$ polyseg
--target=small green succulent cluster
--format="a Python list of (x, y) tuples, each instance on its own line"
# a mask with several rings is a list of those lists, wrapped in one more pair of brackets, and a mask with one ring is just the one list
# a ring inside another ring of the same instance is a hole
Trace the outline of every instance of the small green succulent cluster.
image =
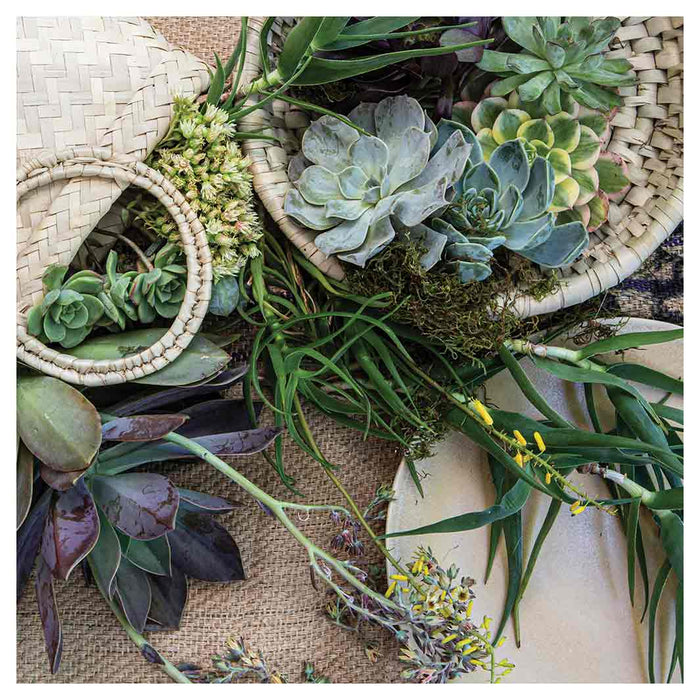
[(609, 201), (621, 197), (629, 187), (626, 164), (618, 156), (604, 151), (602, 146), (609, 133), (609, 119), (599, 112), (573, 105), (570, 112), (563, 111), (551, 116), (537, 109), (532, 115), (514, 91), (508, 101), (500, 97), (488, 97), (477, 103), (458, 103), (454, 112), (455, 120), (472, 127), (481, 146), (484, 158), (487, 162), (499, 145), (516, 138), (522, 141), (531, 161), (536, 155), (545, 158), (554, 170), (556, 187), (550, 210), (558, 214), (559, 223), (575, 220), (583, 222), (589, 231), (595, 231), (608, 219)]
[(554, 169), (547, 159), (538, 155), (530, 159), (521, 140), (513, 139), (498, 145), (487, 162), (480, 143), (474, 134), (458, 123), (442, 122), (457, 130), (462, 130), (473, 144), (464, 176), (457, 184), (455, 200), (440, 215), (412, 230), (412, 236), (427, 249), (424, 259), (428, 267), (442, 257), (459, 275), (462, 282), (480, 281), (491, 275), (490, 263), (494, 249), (503, 246), (523, 257), (544, 267), (554, 268), (570, 264), (588, 244), (588, 233), (581, 222), (569, 222), (557, 225), (551, 208), (556, 189)]
[(621, 23), (614, 16), (595, 20), (590, 17), (503, 17), (503, 27), (508, 36), (524, 50), (520, 53), (505, 53), (485, 49), (478, 68), (496, 74), (502, 78), (491, 87), (492, 96), (504, 96), (516, 89), (524, 104), (538, 103), (551, 115), (558, 114), (574, 101), (593, 109), (608, 111), (621, 104), (621, 99), (615, 88), (634, 85), (636, 80), (631, 64), (624, 58), (615, 59), (605, 58), (604, 54)]
[(106, 262), (106, 275), (102, 276), (90, 270), (80, 270), (64, 282), (68, 267), (60, 265), (49, 266), (43, 276), (44, 298), (27, 313), (27, 329), (29, 334), (39, 338), (43, 343), (57, 343), (66, 348), (75, 347), (83, 341), (96, 326), (116, 330), (126, 330), (129, 321), (141, 324), (151, 324), (157, 317), (172, 318), (176, 316), (186, 292), (187, 269), (174, 261), (180, 256), (179, 246), (171, 243), (165, 245), (155, 256), (152, 268), (144, 272), (132, 271), (117, 273), (118, 255), (111, 250)]
[[(203, 112), (192, 98), (175, 98), (174, 115), (170, 130), (147, 160), (147, 164), (162, 173), (183, 193), (205, 228), (212, 255), (213, 272), (215, 283), (223, 277), (237, 274), (248, 259), (260, 255), (256, 243), (262, 235), (262, 230), (253, 206), (252, 177), (248, 170), (249, 160), (243, 156), (233, 137), (235, 129), (224, 110), (208, 104)], [(176, 224), (161, 203), (148, 195), (140, 194), (127, 206), (136, 224), (148, 231), (180, 245), (180, 237)]]
[(84, 270), (72, 275), (68, 281), (64, 282), (68, 266), (54, 264), (48, 267), (42, 278), (44, 293), (42, 301), (30, 309), (27, 315), (27, 332), (45, 343), (58, 343), (65, 348), (72, 348), (83, 341), (102, 317), (104, 313), (104, 307), (98, 296), (102, 293), (103, 283), (101, 276), (89, 270)]
[(362, 103), (349, 114), (349, 119), (366, 133), (363, 133), (334, 117), (324, 116), (314, 122), (304, 134), (301, 153), (290, 161), (289, 175), (294, 187), (287, 193), (284, 211), (303, 225), (320, 232), (315, 239), (316, 246), (326, 255), (337, 254), (340, 259), (362, 267), (389, 244), (398, 233), (406, 232), (449, 203), (453, 186), (463, 172), (469, 153), (469, 147), (460, 131), (455, 130), (444, 139), (440, 138), (438, 130), (415, 99), (403, 96), (385, 98), (377, 104)]

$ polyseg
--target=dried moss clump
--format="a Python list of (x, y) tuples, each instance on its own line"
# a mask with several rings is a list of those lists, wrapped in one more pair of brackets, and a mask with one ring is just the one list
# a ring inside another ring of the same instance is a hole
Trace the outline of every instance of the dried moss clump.
[(511, 310), (512, 300), (504, 305), (497, 298), (505, 292), (512, 292), (514, 282), (507, 270), (498, 264), (493, 264), (494, 274), (480, 283), (462, 284), (455, 274), (445, 271), (427, 271), (420, 266), (420, 258), (424, 251), (413, 243), (394, 242), (385, 251), (371, 260), (365, 269), (353, 269), (348, 272), (349, 283), (354, 292), (367, 296), (389, 291), (394, 293), (396, 303), (405, 302), (392, 317), (392, 321), (408, 325), (416, 329), (428, 340), (443, 347), (455, 359), (462, 358), (478, 361), (494, 353), (505, 338), (523, 336), (532, 331), (532, 322), (518, 318)]

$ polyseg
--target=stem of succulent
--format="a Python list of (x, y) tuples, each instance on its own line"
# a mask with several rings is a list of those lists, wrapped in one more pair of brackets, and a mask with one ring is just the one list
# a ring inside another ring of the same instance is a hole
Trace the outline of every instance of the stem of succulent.
[(155, 269), (153, 265), (149, 259), (137, 244), (122, 234), (116, 234), (117, 239), (123, 242), (127, 245), (136, 253), (139, 258), (143, 263), (148, 271)]
[(138, 648), (141, 653), (150, 663), (154, 663), (160, 666), (166, 674), (172, 678), (175, 682), (179, 683), (192, 684), (191, 680), (175, 666), (158, 652), (128, 621), (117, 604), (112, 600), (100, 589), (100, 591), (117, 619), (124, 629), (126, 633)]
[(235, 483), (246, 491), (257, 501), (263, 504), (307, 551), (312, 562), (317, 558), (323, 560), (344, 579), (360, 592), (365, 594), (384, 607), (399, 609), (395, 603), (368, 587), (350, 572), (344, 564), (309, 540), (290, 519), (285, 509), (289, 505), (279, 501), (261, 489), (232, 467), (196, 442), (179, 434), (172, 432), (165, 436), (164, 440), (183, 447), (197, 457), (205, 461), (229, 478)]
[(535, 344), (525, 340), (506, 340), (503, 345), (511, 351), (525, 355), (532, 355), (543, 358), (553, 358), (571, 363), (581, 368), (594, 371), (605, 372), (605, 368), (598, 364), (586, 359), (582, 359), (580, 351), (555, 346)]
[(367, 522), (359, 508), (333, 471), (326, 466), (327, 462), (314, 439), (311, 431), (302, 409), (298, 395), (294, 397), (294, 407), (297, 413), (302, 432), (308, 441), (310, 446), (319, 459), (320, 464), (331, 481), (347, 501), (355, 517), (387, 560), (401, 573), (407, 576), (416, 589), (420, 591), (420, 586), (409, 571), (405, 569), (391, 554)]

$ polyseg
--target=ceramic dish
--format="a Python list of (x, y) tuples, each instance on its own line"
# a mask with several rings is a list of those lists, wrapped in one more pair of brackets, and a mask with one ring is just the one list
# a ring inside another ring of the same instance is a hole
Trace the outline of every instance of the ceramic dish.
[[(641, 579), (638, 572), (635, 605), (632, 609), (628, 594), (625, 535), (618, 519), (591, 509), (574, 518), (563, 508), (541, 554), (520, 607), (522, 648), (514, 647), (512, 621), (505, 626), (506, 641), (499, 651), (517, 666), (507, 680), (514, 682), (647, 682), (647, 624), (639, 622), (643, 607)], [(395, 499), (388, 509), (387, 532), (407, 530), (467, 512), (481, 510), (493, 504), (493, 490), (485, 453), (465, 436), (453, 432), (436, 448), (434, 457), (416, 463), (426, 497), (421, 498), (403, 461), (394, 481)], [(393, 554), (407, 562), (418, 545), (430, 546), (445, 568), (452, 563), (477, 580), (473, 617), (479, 621), (486, 613), (498, 623), (505, 599), (507, 562), (502, 540), (487, 586), (483, 584), (488, 548), (488, 527), (473, 531), (388, 539)], [(589, 427), (582, 389), (565, 383), (539, 370), (527, 359), (522, 363), (531, 379), (557, 411), (581, 427)], [(678, 377), (683, 377), (683, 340), (626, 352), (626, 358)], [(676, 579), (669, 578), (657, 615), (657, 678), (665, 679), (673, 641), (674, 617), (672, 598)], [(527, 401), (505, 371), (485, 384), (489, 402), (505, 410), (521, 412), (535, 418), (542, 417)], [(534, 491), (523, 511), (524, 557), (525, 563), (549, 503), (545, 495)], [(643, 519), (648, 570), (651, 581), (664, 558), (652, 518)], [(622, 333), (676, 328), (669, 324), (632, 318)], [(604, 495), (606, 490), (597, 477), (576, 475), (576, 480), (593, 494)], [(487, 682), (487, 673), (474, 673), (463, 677), (463, 682)], [(659, 400), (662, 392), (644, 391), (648, 399)], [(603, 422), (611, 420), (612, 411), (601, 411)]]

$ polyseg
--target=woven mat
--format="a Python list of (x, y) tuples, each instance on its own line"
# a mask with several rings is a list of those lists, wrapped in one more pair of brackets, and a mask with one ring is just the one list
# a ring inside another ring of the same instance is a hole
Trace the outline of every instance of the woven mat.
[[(383, 632), (372, 631), (362, 639), (331, 624), (323, 613), (324, 597), (311, 587), (305, 553), (284, 530), (241, 494), (237, 487), (205, 464), (187, 464), (166, 470), (175, 484), (243, 501), (244, 506), (222, 519), (239, 543), (246, 569), (247, 581), (230, 585), (193, 582), (180, 632), (151, 634), (151, 642), (174, 663), (193, 662), (208, 668), (211, 656), (219, 652), (228, 635), (243, 635), (251, 648), (262, 651), (270, 666), (284, 674), (291, 683), (299, 681), (303, 661), (309, 660), (334, 682), (399, 682), (398, 645)], [(69, 583), (57, 586), (57, 597), (64, 628), (64, 657), (59, 675), (50, 676), (33, 587), (29, 585), (18, 610), (17, 682), (109, 683), (169, 681), (161, 671), (145, 662), (128, 639), (95, 588), (86, 589), (79, 573)], [(339, 477), (359, 504), (367, 504), (378, 485), (391, 483), (399, 460), (392, 445), (376, 440), (362, 441), (360, 435), (310, 412), (312, 428), (329, 460), (341, 467)], [(682, 228), (632, 277), (611, 293), (611, 302), (624, 314), (682, 322)], [(239, 18), (206, 17), (146, 18), (171, 41), (212, 63), (214, 50), (225, 60), (236, 41)], [(285, 439), (286, 464), (308, 502), (340, 502), (337, 493), (316, 463)], [(258, 485), (277, 497), (289, 497), (264, 459), (257, 457), (230, 462)], [(303, 525), (317, 543), (326, 545), (336, 530), (328, 518), (319, 515)], [(373, 665), (364, 654), (365, 640), (377, 640), (382, 658)]]

